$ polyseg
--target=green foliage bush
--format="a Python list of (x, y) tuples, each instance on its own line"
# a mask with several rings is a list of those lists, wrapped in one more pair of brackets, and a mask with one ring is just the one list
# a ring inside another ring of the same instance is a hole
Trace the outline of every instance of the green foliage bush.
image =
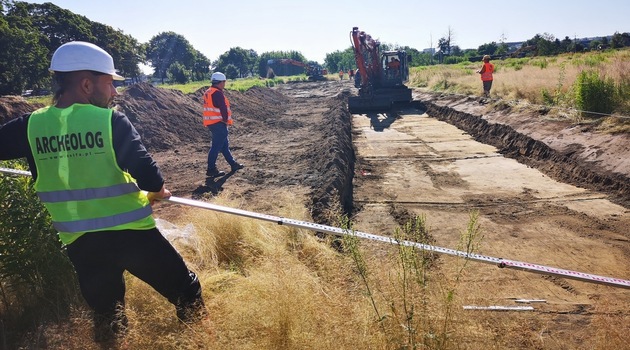
[(541, 67), (539, 68), (543, 69), (547, 68), (549, 63), (546, 58), (541, 58), (543, 59), (539, 59), (533, 60), (530, 62), (532, 66)]
[[(0, 300), (0, 317), (10, 321), (11, 327), (19, 328), (20, 321), (63, 316), (68, 312), (70, 305), (78, 300), (79, 290), (73, 268), (63, 249), (56, 233), (51, 224), (50, 216), (38, 198), (33, 188), (33, 183), (30, 177), (0, 174), (0, 236), (0, 272), (1, 292), (3, 296)], [(0, 162), (0, 167), (19, 169), (27, 169), (23, 161)]]
[(597, 116), (590, 112), (608, 114), (612, 113), (616, 106), (616, 89), (615, 84), (612, 78), (601, 78), (597, 72), (593, 71), (582, 71), (576, 79), (574, 88), (575, 94), (575, 104), (578, 109), (582, 111), (582, 116)]
[(190, 72), (187, 71), (184, 65), (180, 63), (176, 62), (169, 66), (167, 72), (167, 76), (168, 80), (172, 83), (185, 84), (190, 80)]
[(448, 56), (447, 58), (446, 56), (443, 63), (446, 64), (457, 64), (463, 62), (468, 62), (468, 58), (467, 57), (453, 56)]

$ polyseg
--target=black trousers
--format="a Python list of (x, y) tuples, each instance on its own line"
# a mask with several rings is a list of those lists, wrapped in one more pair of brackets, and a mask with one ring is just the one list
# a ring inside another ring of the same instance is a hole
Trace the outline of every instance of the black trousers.
[(68, 255), (76, 270), (82, 294), (88, 304), (94, 311), (96, 315), (113, 315), (120, 306), (124, 306), (125, 285), (122, 273), (126, 270), (148, 284), (175, 305), (179, 315), (182, 310), (202, 308), (201, 286), (195, 274), (189, 270), (181, 256), (156, 228), (149, 230), (131, 230), (94, 232), (85, 234), (67, 246)]

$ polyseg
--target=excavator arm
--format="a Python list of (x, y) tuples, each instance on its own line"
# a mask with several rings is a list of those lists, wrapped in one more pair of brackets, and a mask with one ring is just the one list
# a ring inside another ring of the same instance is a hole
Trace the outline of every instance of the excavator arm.
[[(375, 110), (389, 110), (394, 103), (407, 102), (412, 101), (411, 90), (404, 85), (408, 75), (408, 55), (403, 51), (381, 53), (380, 42), (374, 39), (368, 34), (358, 29), (358, 27), (353, 27), (350, 35), (358, 72), (357, 72), (359, 83), (354, 85), (359, 88), (358, 96), (350, 96), (348, 102), (350, 111), (354, 113)], [(400, 63), (395, 73), (389, 67), (386, 75), (384, 69), (390, 58), (395, 57)]]

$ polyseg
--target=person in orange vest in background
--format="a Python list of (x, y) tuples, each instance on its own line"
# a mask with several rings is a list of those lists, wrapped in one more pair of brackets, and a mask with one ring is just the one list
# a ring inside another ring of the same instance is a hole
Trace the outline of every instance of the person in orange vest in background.
[(343, 80), (344, 73), (343, 69), (339, 71), (339, 74), (340, 80)]
[(483, 65), (480, 70), (477, 71), (477, 73), (481, 74), (481, 78), (483, 85), (483, 93), (485, 97), (489, 97), (490, 91), (492, 86), (493, 80), (494, 65), (490, 61), (490, 55), (483, 55)]
[(231, 167), (231, 173), (244, 168), (243, 164), (237, 162), (232, 155), (229, 148), (228, 130), (228, 126), (233, 124), (232, 115), (229, 102), (223, 91), (227, 80), (225, 75), (220, 72), (216, 72), (211, 75), (212, 84), (210, 88), (204, 93), (203, 125), (209, 129), (211, 133), (211, 147), (208, 153), (208, 160), (206, 176), (211, 178), (223, 176), (227, 173), (217, 170), (216, 162), (220, 152), (224, 157)]
[(400, 62), (397, 58), (393, 57), (389, 63), (387, 65), (388, 71), (390, 76), (392, 76), (396, 77), (399, 75), (400, 67)]

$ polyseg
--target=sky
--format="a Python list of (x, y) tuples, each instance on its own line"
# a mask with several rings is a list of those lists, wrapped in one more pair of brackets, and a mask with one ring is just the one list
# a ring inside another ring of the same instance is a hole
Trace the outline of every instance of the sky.
[(538, 34), (548, 33), (559, 39), (604, 36), (619, 32), (630, 32), (630, 0), (532, 0), (524, 1), (502, 0), (469, 1), (459, 0), (349, 0), (229, 0), (225, 1), (199, 0), (115, 0), (101, 1), (79, 0), (25, 1), (31, 3), (51, 2), (60, 7), (120, 30), (144, 44), (159, 33), (171, 31), (184, 36), (194, 48), (213, 61), (234, 46), (254, 50), (259, 54), (270, 51), (300, 51), (307, 59), (323, 63), (327, 53), (342, 51), (351, 46), (350, 33), (354, 26), (385, 43), (415, 48), (419, 50), (436, 46), (439, 39), (446, 36), (450, 28), (453, 44), (463, 49), (476, 48), (485, 43), (526, 41)]

